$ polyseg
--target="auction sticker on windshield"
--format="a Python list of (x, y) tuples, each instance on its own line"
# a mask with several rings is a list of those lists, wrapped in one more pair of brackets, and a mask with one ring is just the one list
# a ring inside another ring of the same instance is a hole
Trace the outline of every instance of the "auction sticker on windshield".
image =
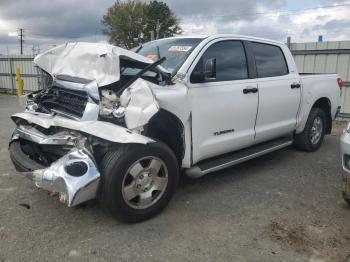
[(156, 60), (158, 57), (158, 55), (152, 54), (148, 54), (146, 57), (152, 60)]
[(171, 46), (168, 50), (168, 51), (173, 52), (187, 52), (193, 47), (191, 46)]

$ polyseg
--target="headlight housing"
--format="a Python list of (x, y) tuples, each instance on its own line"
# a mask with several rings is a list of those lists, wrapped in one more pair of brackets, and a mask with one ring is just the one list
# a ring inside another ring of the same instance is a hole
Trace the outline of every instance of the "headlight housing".
[(350, 122), (349, 122), (346, 129), (347, 132), (350, 133)]
[(124, 107), (120, 105), (120, 100), (116, 93), (114, 91), (110, 90), (102, 90), (102, 98), (99, 104), (100, 109), (99, 114), (103, 119), (108, 120), (114, 122), (118, 124), (124, 124), (125, 111)]

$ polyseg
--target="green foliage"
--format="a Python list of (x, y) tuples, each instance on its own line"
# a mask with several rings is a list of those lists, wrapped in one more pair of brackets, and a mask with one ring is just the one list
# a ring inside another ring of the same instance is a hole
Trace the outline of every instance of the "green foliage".
[(164, 2), (153, 0), (146, 7), (146, 12), (145, 10), (147, 20), (145, 34), (147, 40), (151, 39), (150, 31), (155, 32), (155, 37), (157, 30), (157, 22), (159, 26), (159, 38), (170, 37), (181, 33), (182, 31), (178, 24), (179, 22), (176, 16)]
[(151, 31), (153, 31), (156, 38), (158, 30), (158, 37), (161, 38), (173, 36), (182, 32), (178, 24), (179, 22), (176, 16), (164, 2), (154, 0), (148, 3), (143, 3), (138, 0), (129, 0), (125, 2), (118, 0), (108, 9), (107, 14), (103, 16), (102, 23), (106, 26), (103, 32), (109, 36), (109, 42), (116, 45), (130, 49), (140, 44), (140, 42), (145, 42), (151, 40)]

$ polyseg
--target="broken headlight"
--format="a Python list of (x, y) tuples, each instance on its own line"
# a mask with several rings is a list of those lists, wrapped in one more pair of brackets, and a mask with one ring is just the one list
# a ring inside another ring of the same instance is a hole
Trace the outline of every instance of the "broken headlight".
[(25, 109), (29, 111), (37, 111), (39, 107), (38, 102), (38, 98), (40, 98), (43, 92), (43, 90), (39, 90), (41, 91), (36, 91), (20, 97), (20, 104), (23, 106), (25, 106)]
[(107, 120), (119, 123), (120, 124), (124, 123), (125, 109), (124, 107), (120, 105), (120, 101), (119, 98), (114, 91), (108, 90), (102, 90), (102, 98), (99, 104), (100, 109), (99, 114), (100, 112), (100, 117), (104, 118)]

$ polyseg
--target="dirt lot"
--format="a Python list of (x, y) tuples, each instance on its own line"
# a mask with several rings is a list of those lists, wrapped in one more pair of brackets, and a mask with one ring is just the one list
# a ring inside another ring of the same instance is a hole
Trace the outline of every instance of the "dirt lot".
[(9, 118), (10, 114), (20, 110), (15, 97), (0, 95), (0, 257), (0, 261), (203, 261), (350, 261), (350, 208), (343, 202), (340, 192), (340, 168), (338, 152), (338, 138), (344, 123), (337, 123), (334, 133), (326, 138), (323, 146), (318, 152), (310, 153), (300, 152), (290, 148), (276, 152), (229, 169), (195, 180), (186, 180), (182, 181), (173, 200), (165, 211), (154, 219), (138, 224), (131, 225), (118, 222), (101, 210), (96, 202), (90, 203), (84, 207), (68, 208), (58, 202), (57, 198), (49, 196), (47, 192), (35, 188), (32, 183), (20, 175), (16, 174), (9, 159), (7, 145), (13, 126)]

